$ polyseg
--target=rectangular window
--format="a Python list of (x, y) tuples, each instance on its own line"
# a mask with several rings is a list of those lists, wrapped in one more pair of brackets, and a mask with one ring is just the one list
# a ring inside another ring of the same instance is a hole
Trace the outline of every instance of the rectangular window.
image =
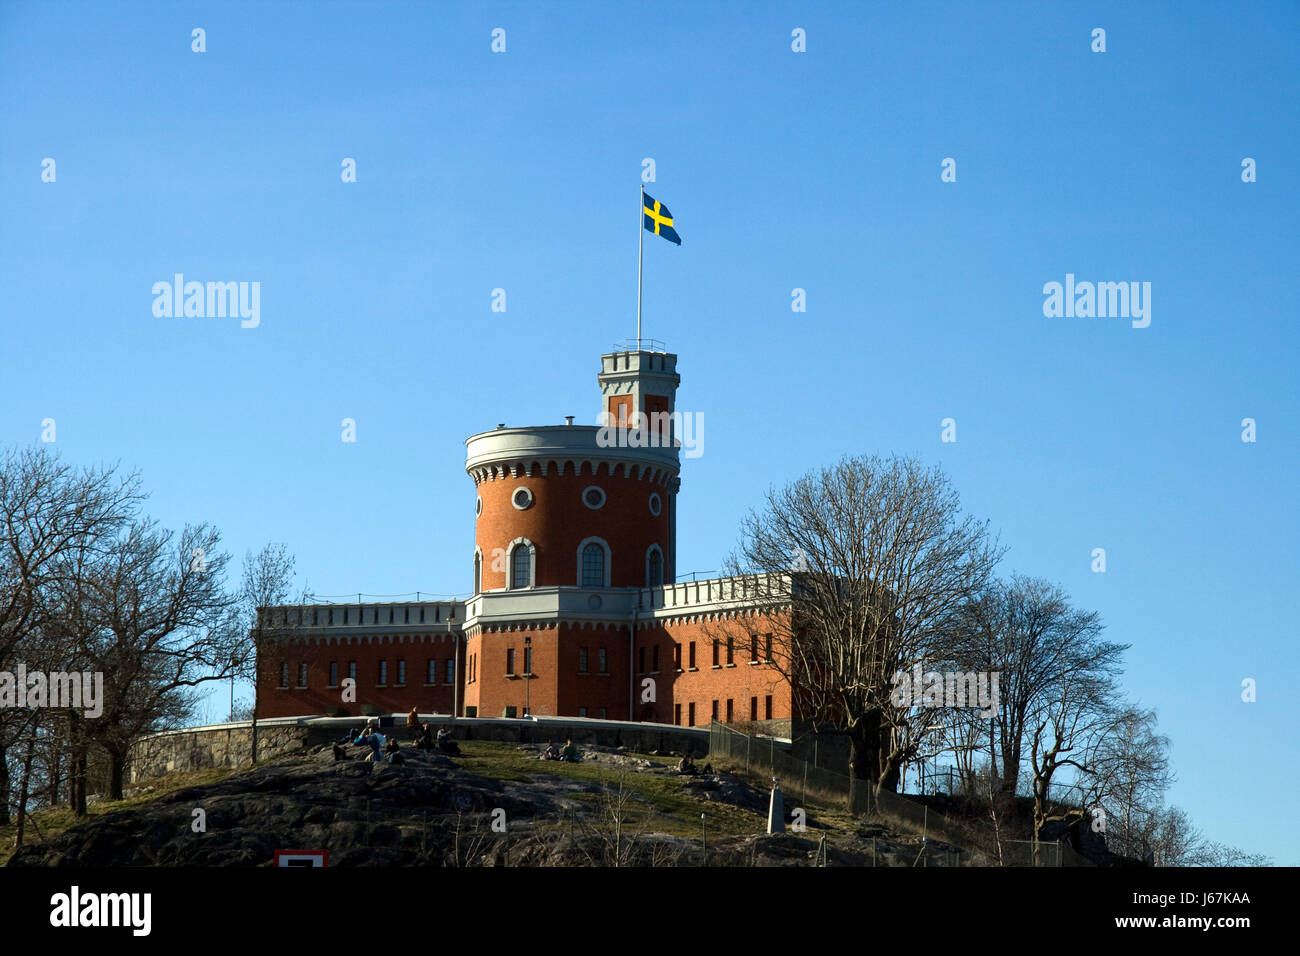
[(727, 658), (726, 662), (730, 667), (734, 662), (734, 639), (732, 636), (728, 636), (727, 641)]
[(598, 674), (607, 674), (607, 665), (606, 648), (600, 647), (598, 650)]
[(330, 662), (329, 669), (329, 687), (338, 687), (338, 661)]
[(451, 684), (455, 682), (455, 661), (453, 657), (446, 660), (446, 675), (445, 682)]
[(513, 648), (507, 649), (506, 662), (506, 675), (514, 675), (515, 653)]
[(758, 710), (757, 705), (757, 697), (751, 697), (750, 721), (754, 721), (758, 719), (757, 714)]
[(681, 646), (680, 642), (674, 642), (674, 658), (673, 656), (675, 670), (681, 670)]
[(674, 724), (680, 726), (681, 724), (681, 704), (679, 703), (674, 705)]
[(691, 701), (688, 705), (688, 726), (695, 726), (695, 703)]
[(348, 677), (355, 682), (357, 673), (357, 661), (350, 661), (348, 667)]
[(603, 719), (607, 718), (607, 707), (599, 707), (598, 710), (598, 718)]
[(578, 671), (583, 674), (588, 673), (588, 649), (585, 647), (579, 647), (579, 654)]
[(287, 662), (281, 662), (280, 667), (280, 677), (279, 686), (283, 689), (289, 686), (288, 666)]
[(646, 649), (644, 645), (643, 645), (638, 648), (638, 662), (637, 673), (645, 673), (645, 653)]
[(437, 662), (430, 658), (427, 662), (427, 672), (426, 683), (431, 684), (437, 684)]
[(768, 632), (765, 636), (765, 660), (770, 662), (772, 659), (772, 634)]
[(716, 667), (720, 666), (720, 641), (715, 638), (712, 643), (712, 665)]
[(387, 685), (388, 665), (387, 661), (381, 661), (379, 664), (379, 672), (378, 685), (383, 686)]
[(531, 646), (526, 646), (524, 654), (524, 674), (529, 675), (533, 674), (532, 665), (532, 655), (533, 651)]
[(751, 661), (757, 662), (759, 660), (758, 653), (758, 635), (755, 633), (750, 634), (751, 654)]
[(657, 673), (659, 672), (660, 648), (658, 644), (652, 645), (652, 672)]
[(768, 694), (765, 698), (765, 719), (770, 720), (772, 719), (772, 696)]
[(689, 645), (689, 669), (695, 669), (696, 665), (696, 642), (692, 641)]
[(300, 662), (298, 670), (298, 688), (307, 688), (307, 677), (308, 665)]
[(715, 699), (712, 701), (711, 708), (711, 718), (714, 722), (718, 719), (719, 711), (719, 701)]
[(726, 723), (732, 723), (734, 715), (733, 699), (726, 699)]
[(587, 717), (587, 708), (584, 706), (580, 706), (578, 709), (578, 717)]
[(404, 686), (406, 681), (406, 670), (405, 661), (399, 659), (397, 663), (397, 686)]

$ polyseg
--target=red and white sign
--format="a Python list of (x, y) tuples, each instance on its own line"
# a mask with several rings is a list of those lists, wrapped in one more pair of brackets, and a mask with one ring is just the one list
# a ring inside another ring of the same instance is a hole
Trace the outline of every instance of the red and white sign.
[(302, 850), (275, 850), (274, 861), (274, 867), (305, 867), (312, 868), (328, 866), (329, 850), (319, 849), (304, 849)]

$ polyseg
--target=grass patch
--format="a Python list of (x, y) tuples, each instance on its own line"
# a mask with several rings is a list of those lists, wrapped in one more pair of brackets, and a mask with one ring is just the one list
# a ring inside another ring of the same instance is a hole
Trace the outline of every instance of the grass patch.
[[(750, 835), (766, 831), (766, 816), (718, 801), (709, 801), (688, 792), (683, 787), (684, 779), (672, 773), (629, 770), (624, 774), (623, 785), (652, 810), (646, 829), (698, 840), (701, 832), (700, 812), (707, 814), (705, 824), (709, 837)], [(621, 769), (593, 761), (576, 763), (539, 760), (535, 751), (520, 751), (517, 744), (493, 741), (460, 741), (463, 757), (454, 759), (460, 769), (496, 779), (523, 782), (545, 778), (573, 780), (618, 788)], [(579, 792), (570, 797), (595, 809), (599, 806), (603, 795), (599, 793)], [(643, 758), (670, 767), (674, 762), (669, 759), (647, 754), (624, 752), (623, 756)]]

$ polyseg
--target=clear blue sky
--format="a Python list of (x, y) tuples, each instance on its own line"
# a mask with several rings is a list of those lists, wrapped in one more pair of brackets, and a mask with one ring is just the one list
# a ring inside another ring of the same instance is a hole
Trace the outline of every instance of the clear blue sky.
[[(5, 295), (0, 441), (39, 442), (43, 418), (56, 419), (57, 448), (76, 464), (115, 460), (143, 472), (158, 519), (214, 521), (234, 554), (280, 539), (297, 555), (301, 584), (323, 595), (467, 592), (471, 582), (474, 488), (463, 472), (465, 436), (495, 426), (595, 420), (599, 354), (635, 331), (635, 205), (643, 157), (657, 161), (651, 193), (673, 209), (682, 247), (646, 237), (645, 329), (680, 355), (679, 408), (704, 413), (704, 454), (683, 466), (678, 569), (717, 569), (763, 489), (850, 453), (913, 453), (948, 470), (970, 511), (989, 520), (1011, 549), (1003, 569), (1047, 577), (1104, 618), (1111, 639), (1131, 644), (1125, 681), (1135, 700), (1158, 709), (1180, 779), (1170, 794), (1211, 837), (1300, 864), (1300, 837), (1280, 825), (1300, 785), (1297, 755), (1297, 435), (1298, 6), (1291, 3), (961, 4), (587, 3), (4, 3), (0, 4), (0, 279)], [(152, 284), (180, 272), (197, 281), (260, 281), (261, 326), (214, 318), (154, 318)], [(1116, 319), (1045, 318), (1042, 287), (1071, 273), (1081, 280), (1151, 282), (1151, 327)], [(1258, 703), (1240, 702), (1245, 677), (1258, 680)], [(357, 443), (340, 441), (342, 418), (357, 420)], [(357, 183), (340, 182), (343, 158), (357, 160)], [(944, 157), (957, 160), (957, 182), (939, 181)], [(1092, 28), (1106, 29), (1107, 52), (1090, 51)], [(1241, 182), (1242, 158), (1256, 160), (1258, 182)], [(1107, 573), (1091, 572), (1093, 548), (1106, 548)], [(807, 30), (807, 53), (791, 52), (793, 28)], [(957, 421), (957, 443), (939, 441), (945, 417)], [(1244, 417), (1257, 420), (1258, 442), (1241, 442)], [(506, 289), (507, 312), (490, 311), (492, 289)], [(791, 312), (793, 288), (806, 289), (807, 313)], [(192, 28), (206, 30), (206, 53), (191, 52)], [(490, 52), (495, 27), (506, 29), (506, 53)], [(43, 158), (56, 160), (56, 182), (41, 182)]]

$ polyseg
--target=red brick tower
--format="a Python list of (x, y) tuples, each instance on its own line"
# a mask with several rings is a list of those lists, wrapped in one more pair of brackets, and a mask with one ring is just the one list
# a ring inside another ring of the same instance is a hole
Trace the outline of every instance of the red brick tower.
[(465, 706), (484, 717), (513, 712), (630, 719), (631, 643), (644, 589), (672, 582), (675, 571), (675, 519), (679, 461), (675, 427), (676, 355), (635, 349), (602, 355), (602, 426), (559, 425), (494, 429), (468, 438), (466, 470), (475, 483), (477, 524), (474, 558), (474, 595), (465, 608)]

